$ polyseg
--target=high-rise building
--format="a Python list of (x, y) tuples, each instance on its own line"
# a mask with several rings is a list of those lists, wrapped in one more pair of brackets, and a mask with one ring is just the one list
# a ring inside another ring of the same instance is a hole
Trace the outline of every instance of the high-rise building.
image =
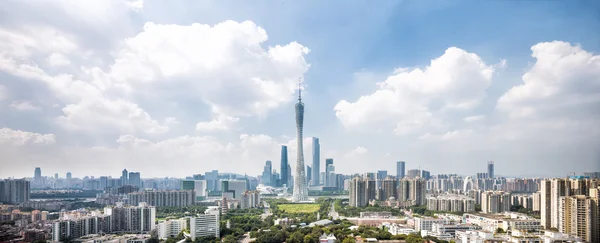
[(207, 187), (208, 191), (217, 191), (219, 184), (218, 180), (219, 174), (218, 170), (213, 170), (213, 171), (205, 173), (205, 178), (207, 182)]
[(487, 174), (489, 178), (495, 178), (494, 169), (494, 162), (492, 161), (488, 161), (487, 168)]
[(511, 201), (510, 193), (501, 191), (487, 191), (482, 193), (481, 198), (481, 208), (483, 213), (498, 213), (510, 211)]
[(382, 196), (382, 200), (387, 200), (393, 197), (397, 199), (398, 197), (397, 193), (398, 181), (392, 177), (388, 177), (382, 181), (382, 190), (383, 194)]
[(156, 208), (153, 206), (148, 206), (148, 204), (144, 202), (140, 202), (138, 206), (125, 206), (121, 203), (117, 203), (117, 205), (113, 207), (109, 207), (105, 208), (104, 213), (111, 216), (112, 232), (133, 232), (140, 233), (152, 231), (155, 227)]
[(272, 181), (271, 183), (272, 175), (272, 164), (270, 160), (267, 160), (264, 165), (262, 174), (261, 179), (261, 183), (266, 186), (272, 186)]
[(246, 181), (242, 180), (222, 180), (221, 183), (222, 193), (222, 197), (227, 199), (228, 200), (241, 200), (242, 196), (242, 195), (246, 190), (247, 189), (246, 185)]
[(58, 174), (59, 173), (55, 173), (54, 178), (56, 180), (58, 180), (59, 179)]
[(416, 178), (421, 176), (421, 171), (418, 169), (412, 169), (407, 171), (407, 177), (412, 178)]
[(281, 160), (280, 169), (281, 175), (280, 182), (278, 186), (283, 186), (284, 184), (288, 184), (288, 159), (287, 146), (283, 145), (282, 144), (281, 151)]
[(243, 193), (242, 192), (241, 204), (241, 208), (243, 209), (250, 208), (254, 208), (260, 206), (260, 195), (259, 191), (252, 191), (248, 190)]
[(377, 170), (376, 179), (376, 187), (379, 188), (381, 187), (381, 181), (387, 177), (387, 171), (385, 170), (379, 170), (378, 172)]
[(43, 181), (41, 173), (41, 169), (40, 167), (36, 167), (34, 171), (34, 185), (37, 187), (42, 187), (43, 185)]
[(329, 179), (332, 172), (331, 169), (334, 168), (333, 165), (333, 159), (331, 158), (327, 158), (325, 162), (325, 178), (324, 185), (327, 186), (331, 186), (331, 183)]
[(133, 185), (139, 187), (137, 188), (142, 188), (142, 184), (141, 177), (139, 172), (129, 172), (128, 183), (129, 185)]
[(67, 239), (76, 239), (91, 234), (110, 233), (113, 231), (112, 222), (111, 223), (112, 218), (111, 215), (100, 215), (98, 216), (89, 216), (73, 219), (66, 220), (62, 219), (53, 223), (52, 224), (52, 241), (57, 242), (66, 242)]
[(426, 197), (426, 181), (422, 179), (418, 178), (414, 178), (416, 179), (410, 179), (409, 182), (410, 191), (409, 192), (409, 200), (413, 202), (415, 206), (416, 205), (426, 205), (427, 202)]
[(72, 182), (72, 176), (71, 172), (67, 172), (66, 175), (66, 181), (67, 187), (70, 187)]
[(313, 169), (311, 176), (312, 181), (312, 185), (316, 186), (321, 184), (319, 180), (320, 170), (320, 147), (319, 138), (313, 137), (312, 140), (312, 159), (313, 159), (311, 168)]
[(335, 166), (332, 164), (328, 164), (326, 170), (327, 168), (326, 182), (327, 182), (326, 186), (329, 187), (337, 187), (336, 182)]
[(367, 177), (365, 178), (356, 177), (351, 180), (350, 187), (349, 206), (356, 207), (363, 207), (367, 205), (369, 201), (375, 199), (376, 195), (375, 180)]
[(162, 207), (185, 207), (193, 205), (196, 200), (195, 193), (193, 190), (186, 190), (184, 191), (147, 191), (128, 193), (127, 196), (128, 201), (127, 201), (129, 205), (138, 205), (141, 203), (146, 203), (151, 206)]
[(551, 217), (552, 219), (551, 213), (552, 207), (551, 209), (552, 202), (551, 204), (552, 186), (551, 180), (542, 180), (540, 183), (540, 219), (542, 227), (546, 229), (552, 228), (551, 227)]
[(12, 204), (19, 204), (30, 200), (30, 196), (31, 182), (27, 180), (23, 179), (8, 179), (4, 180), (0, 180), (0, 202)]
[(218, 212), (213, 214), (205, 214), (190, 218), (190, 234), (192, 239), (196, 239), (197, 237), (212, 236), (219, 238), (220, 234), (220, 229), (219, 216)]
[(129, 183), (128, 176), (128, 172), (125, 168), (122, 172), (121, 181), (121, 185), (128, 185)]
[(421, 173), (421, 178), (426, 179), (424, 180), (429, 180), (431, 176), (430, 177), (430, 172), (425, 170), (422, 170)]
[(401, 179), (405, 177), (405, 161), (398, 161), (397, 164), (397, 170), (396, 177), (397, 179)]
[(195, 201), (201, 201), (207, 198), (207, 193), (206, 180), (182, 180), (181, 183), (180, 190), (189, 190), (194, 191), (195, 195)]
[[(294, 184), (292, 201), (297, 202), (308, 201), (308, 193), (306, 183), (306, 178), (304, 162), (303, 143), (303, 131), (304, 109), (304, 105), (301, 100), (301, 87), (299, 87), (299, 93), (298, 102), (295, 106), (296, 123), (297, 137), (297, 159), (294, 180)], [(313, 170), (318, 170), (318, 166), (313, 166)]]
[(582, 195), (577, 195), (573, 196), (566, 196), (560, 197), (559, 204), (559, 218), (558, 226), (559, 232), (579, 236), (586, 242), (600, 242), (600, 226), (598, 210), (599, 212), (599, 198)]
[(312, 167), (308, 165), (306, 166), (307, 180), (307, 184), (308, 182), (311, 186), (312, 184)]

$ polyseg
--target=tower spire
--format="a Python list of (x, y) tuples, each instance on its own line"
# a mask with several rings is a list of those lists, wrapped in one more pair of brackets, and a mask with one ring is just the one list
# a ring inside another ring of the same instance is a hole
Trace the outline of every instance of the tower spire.
[(298, 87), (299, 93), (298, 100), (300, 104), (301, 102), (301, 78), (299, 78), (298, 83)]

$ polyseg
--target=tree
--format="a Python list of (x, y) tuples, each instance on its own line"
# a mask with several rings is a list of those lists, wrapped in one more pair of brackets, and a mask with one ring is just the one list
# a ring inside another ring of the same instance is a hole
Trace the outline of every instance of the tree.
[(314, 238), (316, 237), (312, 234), (306, 234), (308, 235), (304, 236), (304, 243), (318, 243), (318, 237)]
[(501, 228), (497, 228), (495, 232), (499, 234), (503, 233), (507, 233)]
[(237, 243), (237, 239), (232, 235), (228, 235), (224, 237), (222, 242), (227, 243)]
[(304, 235), (299, 231), (297, 231), (293, 233), (287, 238), (286, 243), (303, 243), (304, 239)]
[(342, 242), (343, 243), (355, 243), (356, 241), (355, 239), (351, 237), (349, 237), (345, 238)]

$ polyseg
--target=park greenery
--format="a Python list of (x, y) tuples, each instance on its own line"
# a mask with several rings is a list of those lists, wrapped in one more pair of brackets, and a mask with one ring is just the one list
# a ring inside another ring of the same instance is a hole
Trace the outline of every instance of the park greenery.
[(279, 204), (278, 206), (281, 211), (292, 213), (313, 213), (318, 211), (320, 205), (318, 204)]

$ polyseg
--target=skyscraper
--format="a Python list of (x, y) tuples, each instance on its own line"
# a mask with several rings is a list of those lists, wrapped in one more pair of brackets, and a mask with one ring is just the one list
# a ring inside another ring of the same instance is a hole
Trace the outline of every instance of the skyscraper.
[(281, 172), (280, 185), (277, 186), (283, 186), (284, 184), (288, 184), (288, 161), (287, 146), (283, 145), (282, 144), (281, 151), (281, 159), (280, 170)]
[(264, 167), (262, 174), (261, 181), (262, 184), (266, 186), (272, 186), (272, 165), (271, 161), (267, 160)]
[(312, 170), (311, 178), (312, 180), (312, 185), (320, 185), (319, 176), (320, 178), (320, 146), (319, 139), (315, 137), (313, 137), (312, 142), (312, 158), (313, 160), (311, 168)]
[(307, 165), (306, 167), (307, 179), (307, 183), (311, 183), (309, 184), (312, 185), (311, 181), (312, 179), (312, 170), (311, 166)]
[(405, 177), (405, 161), (398, 161), (397, 164), (397, 171), (396, 175), (397, 179), (400, 179)]
[(495, 178), (494, 169), (494, 162), (492, 161), (488, 161), (487, 170), (488, 178)]
[(298, 102), (295, 106), (296, 123), (297, 133), (297, 160), (294, 181), (293, 196), (292, 201), (295, 202), (308, 201), (308, 194), (306, 184), (305, 169), (304, 165), (303, 148), (303, 131), (304, 109), (304, 105), (301, 100), (301, 88), (299, 82), (299, 93)]
[(121, 185), (127, 185), (129, 184), (128, 177), (128, 172), (125, 168), (122, 172), (121, 181)]
[(66, 175), (66, 185), (67, 187), (71, 187), (72, 181), (72, 176), (71, 172), (67, 172)]
[(42, 186), (43, 182), (42, 184), (41, 168), (40, 167), (36, 167), (34, 173), (34, 184), (37, 186)]
[(136, 186), (141, 189), (142, 187), (142, 185), (141, 176), (139, 172), (130, 172), (129, 175), (128, 180), (128, 184)]
[(333, 165), (333, 160), (332, 158), (328, 158), (326, 159), (325, 170), (325, 175), (324, 180), (325, 180), (323, 184), (326, 186), (330, 186), (329, 178), (331, 173), (331, 168), (334, 168), (329, 166), (332, 165)]
[(387, 177), (387, 171), (385, 170), (378, 170), (376, 176), (376, 187), (378, 190), (381, 186), (381, 182)]

